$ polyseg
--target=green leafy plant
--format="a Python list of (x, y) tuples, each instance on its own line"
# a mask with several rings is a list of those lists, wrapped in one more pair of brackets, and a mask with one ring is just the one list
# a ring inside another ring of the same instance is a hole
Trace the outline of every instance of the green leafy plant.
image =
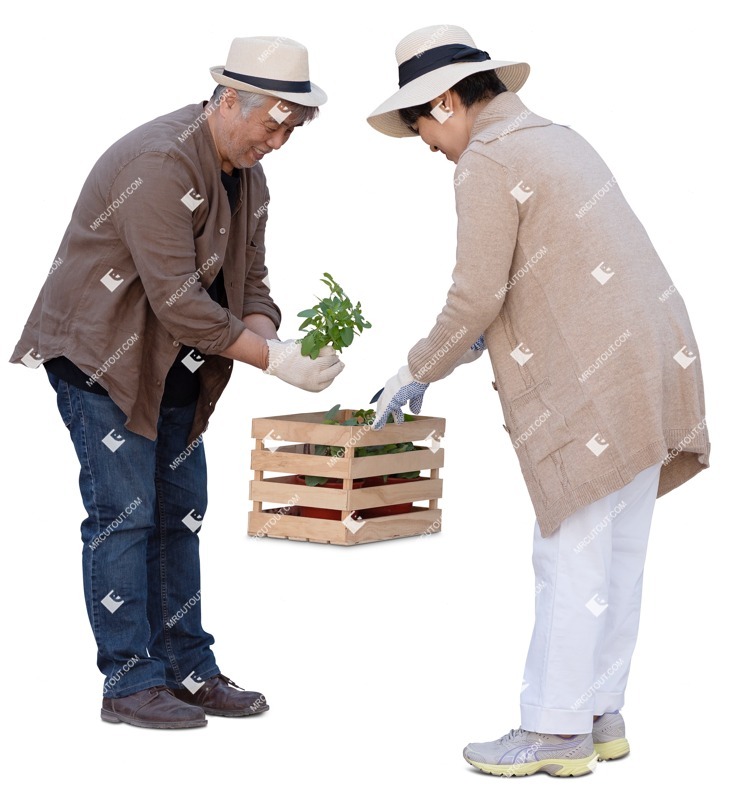
[[(348, 426), (372, 425), (376, 412), (372, 409), (361, 409), (353, 411), (351, 416), (340, 422), (336, 419), (341, 405), (337, 404), (326, 413), (322, 421), (325, 424)], [(355, 457), (364, 457), (413, 451), (417, 449), (410, 441), (390, 444), (355, 447)], [(344, 457), (344, 448), (340, 446), (316, 444), (315, 449), (315, 455), (337, 457)], [(306, 485), (315, 486), (326, 484), (329, 478), (322, 476), (305, 475)], [(389, 476), (408, 479), (417, 479), (420, 475), (420, 470), (381, 476), (385, 482)], [(408, 414), (404, 414), (405, 421), (413, 421), (415, 417)], [(388, 423), (393, 421), (391, 416)]]
[(313, 307), (300, 311), (297, 315), (305, 318), (298, 330), (308, 331), (302, 340), (301, 354), (316, 359), (323, 346), (331, 345), (338, 352), (352, 344), (356, 332), (357, 336), (372, 325), (362, 316), (361, 302), (353, 303), (330, 274), (325, 272), (321, 280), (329, 289), (329, 296), (321, 299)]

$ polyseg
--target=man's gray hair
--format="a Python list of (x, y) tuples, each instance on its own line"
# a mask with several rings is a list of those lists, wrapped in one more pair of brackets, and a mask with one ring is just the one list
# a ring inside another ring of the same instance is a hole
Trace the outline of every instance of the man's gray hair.
[[(264, 107), (268, 102), (274, 104), (279, 101), (277, 97), (230, 88), (238, 97), (242, 117), (247, 118), (254, 109)], [(317, 116), (319, 111), (318, 107), (303, 106), (289, 101), (287, 103), (292, 115), (289, 121), (296, 124), (310, 122)], [(211, 101), (218, 104), (222, 102), (222, 97), (229, 87), (218, 84), (211, 97)]]

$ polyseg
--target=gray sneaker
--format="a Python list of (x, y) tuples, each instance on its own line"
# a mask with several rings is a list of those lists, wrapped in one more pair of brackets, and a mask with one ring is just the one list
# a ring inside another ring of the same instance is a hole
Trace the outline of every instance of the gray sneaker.
[(593, 738), (594, 748), (600, 761), (605, 760), (618, 759), (630, 753), (630, 747), (625, 735), (625, 723), (619, 710), (601, 715), (593, 724)]
[(597, 758), (591, 733), (575, 735), (571, 738), (563, 738), (557, 735), (532, 732), (521, 728), (510, 732), (498, 740), (484, 743), (469, 743), (463, 753), (465, 759), (473, 766), (487, 773), (504, 776), (524, 776), (544, 771), (554, 776), (578, 776), (590, 773), (595, 767)]

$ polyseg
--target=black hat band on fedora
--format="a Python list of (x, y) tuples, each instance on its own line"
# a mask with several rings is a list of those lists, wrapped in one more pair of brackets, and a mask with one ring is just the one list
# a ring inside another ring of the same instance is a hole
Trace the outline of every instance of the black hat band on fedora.
[(442, 67), (459, 62), (476, 62), (492, 60), (488, 53), (462, 44), (447, 44), (424, 51), (399, 65), (399, 87), (401, 88), (410, 82), (423, 75)]
[(312, 91), (310, 80), (302, 81), (287, 81), (263, 78), (234, 72), (224, 69), (222, 74), (227, 77), (250, 84), (259, 88), (271, 91), (279, 91), (293, 93), (307, 93)]

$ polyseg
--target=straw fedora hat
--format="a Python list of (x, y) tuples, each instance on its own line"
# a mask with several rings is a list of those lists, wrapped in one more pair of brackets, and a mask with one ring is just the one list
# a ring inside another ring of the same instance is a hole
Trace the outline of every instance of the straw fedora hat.
[(309, 80), (308, 50), (300, 43), (282, 36), (274, 37), (254, 37), (234, 38), (230, 48), (226, 65), (212, 67), (209, 72), (217, 83), (239, 90), (268, 95), (305, 106), (319, 106), (328, 100), (323, 90)]
[(423, 28), (413, 32), (399, 42), (395, 52), (398, 65), (400, 89), (370, 114), (367, 120), (378, 131), (393, 137), (417, 136), (400, 118), (398, 110), (422, 104), (437, 97), (467, 76), (483, 71), (494, 70), (509, 91), (517, 91), (523, 86), (529, 74), (530, 68), (528, 63), (492, 60), (488, 53), (477, 49), (473, 40), (465, 29), (450, 24)]

